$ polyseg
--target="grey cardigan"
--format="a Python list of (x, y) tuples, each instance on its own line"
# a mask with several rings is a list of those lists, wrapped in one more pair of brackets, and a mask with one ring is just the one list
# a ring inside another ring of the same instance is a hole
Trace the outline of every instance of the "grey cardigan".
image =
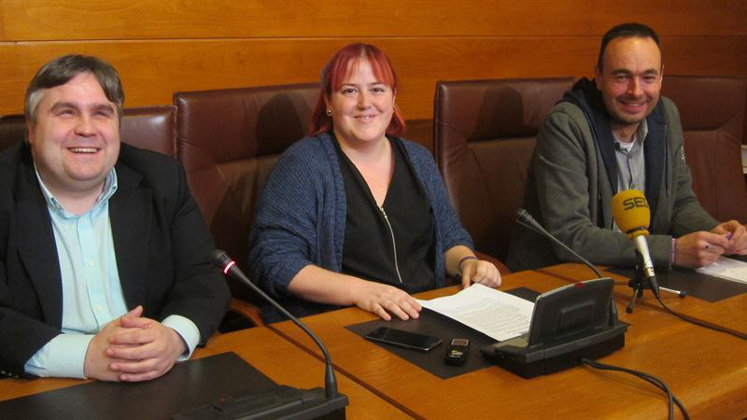
[[(288, 284), (301, 269), (310, 264), (339, 273), (342, 266), (342, 256), (347, 209), (344, 183), (333, 141), (329, 133), (316, 136), (304, 138), (289, 148), (279, 159), (270, 176), (257, 205), (255, 222), (251, 230), (249, 264), (252, 279), (270, 294), (280, 299), (293, 314), (301, 316), (335, 308), (302, 300), (288, 295)], [(471, 237), (461, 225), (449, 200), (442, 180), (430, 152), (419, 144), (397, 138), (393, 140), (403, 142), (407, 157), (428, 198), (432, 211), (435, 230), (435, 260), (433, 264), (437, 287), (445, 286), (445, 273), (444, 252), (457, 244), (472, 247)], [(262, 315), (267, 323), (282, 319), (279, 313), (269, 306), (263, 306)]]

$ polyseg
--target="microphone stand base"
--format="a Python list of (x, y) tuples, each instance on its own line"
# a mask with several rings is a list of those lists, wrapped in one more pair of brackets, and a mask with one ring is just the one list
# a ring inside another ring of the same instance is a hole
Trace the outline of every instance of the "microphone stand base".
[[(636, 266), (636, 272), (635, 277), (629, 279), (628, 284), (633, 290), (633, 295), (630, 303), (626, 307), (626, 313), (633, 313), (635, 305), (636, 298), (643, 297), (644, 291), (646, 289), (653, 290), (650, 279), (646, 278), (639, 266)], [(659, 290), (674, 294), (683, 299), (687, 294), (687, 292), (660, 286)]]

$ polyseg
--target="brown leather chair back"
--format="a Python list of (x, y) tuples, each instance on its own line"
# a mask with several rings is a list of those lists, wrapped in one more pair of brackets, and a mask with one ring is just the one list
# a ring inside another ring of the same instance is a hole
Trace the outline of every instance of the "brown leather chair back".
[(452, 202), (463, 224), (472, 236), (477, 251), (505, 260), (511, 234), (515, 224), (515, 212), (522, 205), (529, 164), (539, 126), (555, 104), (572, 85), (573, 78), (494, 80), (437, 82), (434, 116), (435, 156)]
[(175, 107), (171, 105), (131, 108), (125, 108), (123, 117), (121, 131), (122, 141), (134, 146), (158, 152), (176, 158), (175, 117)]
[[(254, 217), (255, 203), (279, 155), (290, 145), (304, 136), (310, 124), (311, 116), (319, 91), (318, 83), (176, 93), (173, 99), (177, 109), (177, 146), (179, 157), (185, 168), (192, 192), (200, 207), (210, 228), (217, 245), (234, 258), (242, 269), (246, 268), (250, 227)], [(234, 296), (247, 300), (254, 300), (244, 286), (230, 283)]]
[(26, 135), (26, 128), (24, 115), (19, 114), (0, 116), (0, 151), (4, 150), (17, 142), (24, 140)]
[[(152, 150), (176, 158), (175, 123), (175, 108), (171, 105), (131, 108), (125, 108), (121, 128), (121, 138), (123, 142), (142, 148)], [(0, 151), (19, 141), (24, 141), (26, 134), (25, 116), (18, 114), (14, 115), (0, 116)]]
[(702, 76), (670, 76), (664, 75), (662, 94), (672, 100), (679, 109), (684, 135), (685, 156), (692, 173), (693, 188), (702, 206), (716, 219), (722, 221), (735, 219), (747, 224), (747, 189), (742, 171), (741, 154), (741, 146), (744, 142), (747, 122), (745, 118), (747, 103), (747, 78), (706, 77)]

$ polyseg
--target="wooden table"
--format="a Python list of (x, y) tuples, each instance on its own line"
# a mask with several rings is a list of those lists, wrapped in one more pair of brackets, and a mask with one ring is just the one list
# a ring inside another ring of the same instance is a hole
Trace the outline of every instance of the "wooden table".
[[(636, 418), (649, 419), (666, 418), (667, 406), (665, 394), (648, 383), (627, 374), (598, 371), (581, 366), (561, 372), (526, 380), (494, 366), (446, 379), (439, 378), (344, 328), (346, 326), (375, 319), (372, 315), (355, 307), (304, 318), (305, 322), (318, 334), (328, 347), (337, 369), (414, 417), (434, 419), (441, 418), (596, 418)], [(621, 299), (617, 301), (621, 320), (630, 324), (624, 348), (599, 361), (646, 372), (663, 379), (685, 405), (692, 418), (743, 418), (747, 413), (747, 343), (734, 337), (688, 324), (647, 305), (640, 305), (632, 315), (624, 312), (625, 302)], [(541, 292), (565, 285), (568, 281), (550, 273), (523, 272), (504, 276), (502, 290), (523, 286)], [(269, 326), (320, 357), (312, 342), (287, 321)], [(454, 293), (458, 288), (452, 287), (423, 293), (417, 296), (426, 299)], [(576, 267), (569, 267), (562, 275), (571, 278)], [(481, 357), (475, 348), (470, 357)], [(584, 271), (579, 278), (590, 278)], [(702, 308), (702, 313), (709, 313), (709, 308)]]
[[(205, 348), (196, 350), (195, 357), (204, 357), (224, 352), (233, 351), (278, 384), (282, 384), (305, 389), (324, 386), (324, 365), (305, 351), (289, 342), (267, 328), (253, 328), (214, 336)], [(347, 377), (338, 373), (337, 377), (339, 391), (348, 396), (350, 404), (345, 412), (350, 419), (412, 418)], [(33, 380), (22, 380), (6, 379), (0, 380), (0, 401), (82, 383), (83, 380), (46, 378)]]

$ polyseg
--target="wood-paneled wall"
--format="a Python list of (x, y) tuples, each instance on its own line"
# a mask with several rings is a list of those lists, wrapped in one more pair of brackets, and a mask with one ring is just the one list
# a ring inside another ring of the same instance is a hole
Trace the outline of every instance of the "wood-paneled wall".
[(174, 91), (317, 81), (322, 67), (334, 50), (353, 41), (371, 42), (383, 48), (390, 55), (403, 85), (397, 100), (406, 119), (431, 118), (436, 80), (591, 75), (601, 35), (612, 25), (626, 21), (640, 21), (651, 25), (662, 37), (665, 73), (678, 74), (747, 76), (747, 2), (740, 0), (627, 0), (477, 0), (457, 2), (450, 0), (380, 0), (375, 2), (336, 0), (107, 0), (0, 0), (0, 115), (22, 112), (24, 89), (38, 67), (55, 56), (73, 52), (97, 55), (109, 60), (120, 71), (126, 90), (126, 106), (168, 104)]

